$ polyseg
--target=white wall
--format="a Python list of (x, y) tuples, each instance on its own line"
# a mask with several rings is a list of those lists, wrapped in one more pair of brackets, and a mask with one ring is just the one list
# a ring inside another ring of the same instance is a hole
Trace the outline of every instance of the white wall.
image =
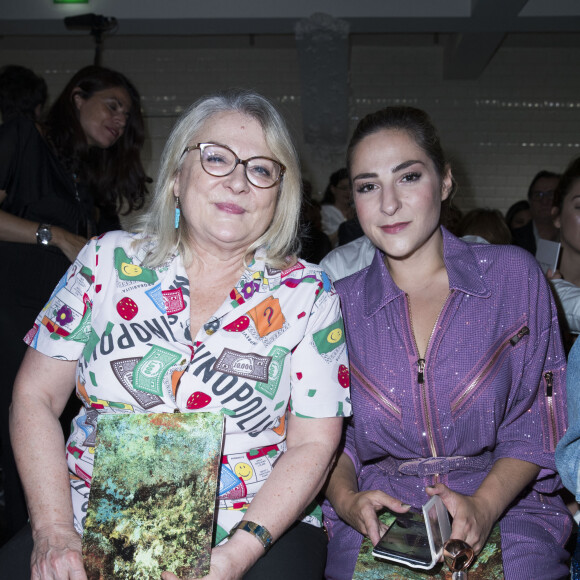
[(352, 54), (351, 77), (352, 92), (355, 102), (354, 113), (359, 116), (385, 105), (408, 104), (422, 108), (429, 112), (439, 130), (444, 147), (450, 158), (460, 187), (456, 200), (460, 208), (495, 207), (504, 210), (514, 201), (525, 197), (530, 180), (539, 169), (562, 172), (570, 159), (580, 154), (580, 78), (577, 67), (580, 48), (501, 48), (481, 77), (474, 81), (442, 81), (442, 51), (428, 47), (400, 49), (360, 48)]
[[(442, 79), (443, 50), (436, 47), (359, 47), (351, 51), (351, 126), (366, 113), (390, 104), (410, 104), (428, 110), (439, 129), (444, 146), (449, 154), (460, 189), (456, 200), (459, 208), (495, 207), (505, 210), (513, 202), (524, 197), (531, 177), (540, 169), (562, 171), (571, 158), (580, 154), (580, 77), (577, 73), (577, 64), (580, 60), (580, 48), (536, 48), (502, 47), (482, 76), (477, 81), (447, 81)], [(314, 182), (315, 189), (322, 191), (329, 172), (343, 164), (342, 151), (332, 159), (317, 159), (315, 152), (301, 144), (302, 135), (299, 73), (296, 52), (292, 48), (278, 49), (251, 48), (229, 49), (143, 49), (105, 49), (103, 64), (122, 71), (132, 79), (142, 94), (148, 134), (144, 159), (150, 175), (154, 176), (164, 141), (179, 111), (205, 92), (230, 86), (242, 86), (257, 89), (280, 104), (296, 138), (306, 176)], [(13, 63), (31, 67), (46, 78), (52, 98), (60, 91), (69, 77), (80, 67), (93, 62), (91, 43), (86, 50), (2, 50), (0, 65)]]

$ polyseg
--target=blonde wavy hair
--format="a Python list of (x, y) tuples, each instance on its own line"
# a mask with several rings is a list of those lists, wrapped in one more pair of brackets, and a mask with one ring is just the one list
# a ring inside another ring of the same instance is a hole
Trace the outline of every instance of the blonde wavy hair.
[(137, 220), (132, 229), (145, 235), (139, 243), (154, 242), (143, 263), (149, 267), (156, 267), (167, 262), (176, 252), (180, 253), (185, 264), (190, 264), (194, 256), (188, 241), (187, 229), (182, 219), (178, 228), (174, 229), (175, 202), (173, 191), (173, 184), (183, 162), (182, 154), (186, 147), (199, 140), (204, 129), (214, 115), (221, 113), (236, 112), (246, 115), (258, 121), (263, 129), (266, 142), (274, 157), (285, 166), (286, 170), (279, 185), (276, 207), (273, 218), (266, 231), (248, 248), (244, 259), (246, 263), (258, 248), (264, 248), (266, 264), (274, 268), (285, 268), (299, 252), (300, 246), (297, 235), (301, 201), (301, 178), (298, 158), (285, 122), (272, 103), (260, 94), (248, 90), (234, 89), (200, 98), (183, 113), (173, 129), (163, 151), (158, 179), (150, 206)]

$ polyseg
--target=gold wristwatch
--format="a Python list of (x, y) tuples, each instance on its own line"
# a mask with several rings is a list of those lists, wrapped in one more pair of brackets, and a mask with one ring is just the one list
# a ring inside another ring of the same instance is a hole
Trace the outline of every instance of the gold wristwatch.
[(272, 544), (273, 539), (269, 531), (265, 527), (248, 520), (242, 520), (234, 525), (230, 532), (229, 537), (230, 537), (239, 529), (247, 532), (255, 536), (262, 544), (266, 552), (268, 551)]

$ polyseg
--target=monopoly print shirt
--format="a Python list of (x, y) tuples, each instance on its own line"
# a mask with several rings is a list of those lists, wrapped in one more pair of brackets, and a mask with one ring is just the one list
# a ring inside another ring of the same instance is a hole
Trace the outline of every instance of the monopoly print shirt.
[[(76, 391), (84, 405), (74, 421), (67, 445), (67, 459), (71, 477), (75, 525), (81, 534), (92, 470), (98, 413), (146, 413), (211, 411), (225, 414), (225, 438), (220, 479), (217, 541), (221, 540), (237, 521), (272, 469), (274, 462), (285, 449), (285, 412), (313, 418), (350, 415), (346, 346), (338, 298), (326, 275), (316, 266), (300, 261), (286, 271), (268, 269), (258, 254), (221, 306), (193, 339), (190, 334), (189, 281), (179, 255), (154, 270), (142, 265), (149, 243), (134, 246), (137, 235), (114, 231), (88, 243), (55, 290), (26, 339), (29, 344), (46, 355), (66, 360), (77, 360)], [(317, 524), (316, 512), (304, 515), (305, 521)]]

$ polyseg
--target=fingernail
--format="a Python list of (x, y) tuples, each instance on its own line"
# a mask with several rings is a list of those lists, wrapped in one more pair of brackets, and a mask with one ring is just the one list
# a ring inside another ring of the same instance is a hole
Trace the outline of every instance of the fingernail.
[(409, 504), (401, 504), (401, 508), (406, 509), (411, 507), (411, 505)]

